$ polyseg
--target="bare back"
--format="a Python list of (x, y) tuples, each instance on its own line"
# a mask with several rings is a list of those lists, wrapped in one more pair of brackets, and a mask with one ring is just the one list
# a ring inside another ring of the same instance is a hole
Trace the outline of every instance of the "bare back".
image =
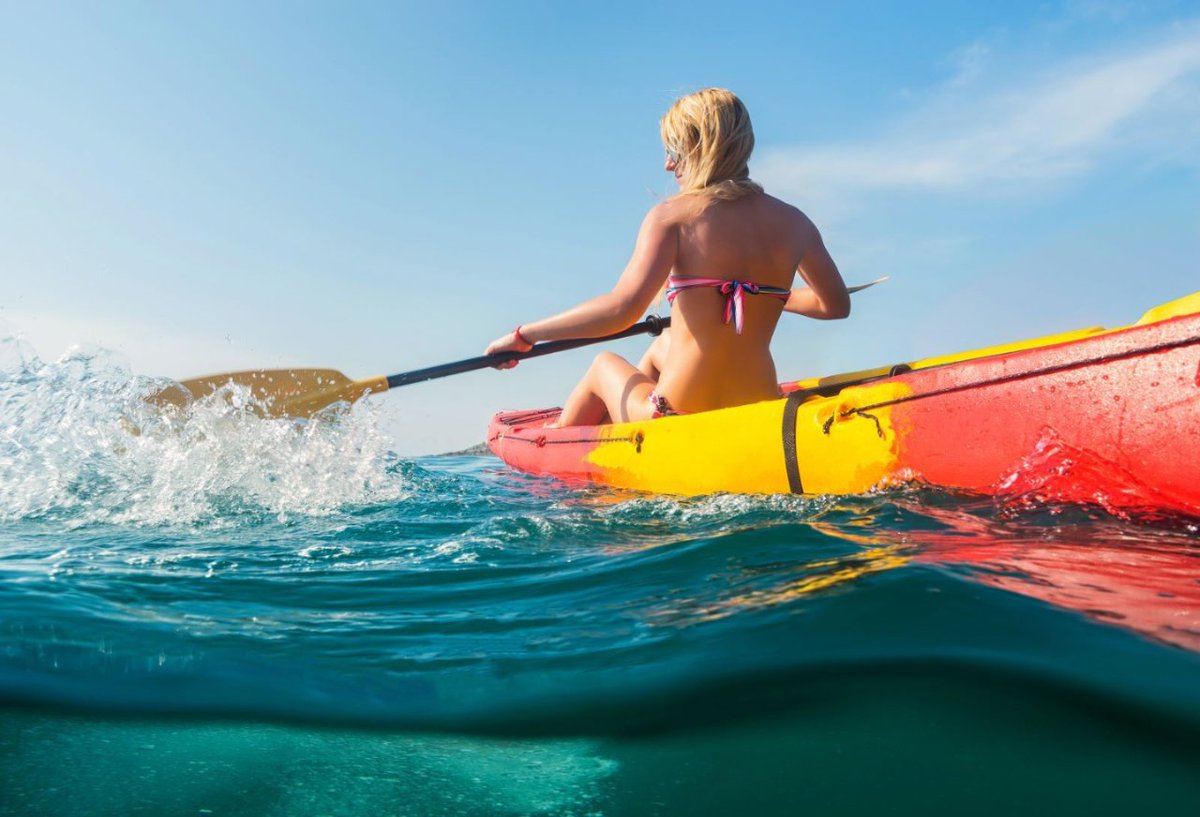
[[(668, 355), (657, 388), (678, 411), (694, 412), (744, 404), (778, 397), (778, 381), (769, 345), (784, 305), (778, 299), (762, 296), (744, 296), (744, 328), (740, 335), (722, 320), (725, 297), (715, 288), (694, 288), (679, 292), (673, 304), (671, 339)], [(694, 199), (680, 198), (667, 204), (678, 235), (678, 248), (672, 275), (744, 280), (775, 287), (790, 288), (799, 267), (809, 261), (831, 263), (813, 223), (799, 210), (766, 194), (754, 194), (731, 201), (714, 202), (697, 214)]]

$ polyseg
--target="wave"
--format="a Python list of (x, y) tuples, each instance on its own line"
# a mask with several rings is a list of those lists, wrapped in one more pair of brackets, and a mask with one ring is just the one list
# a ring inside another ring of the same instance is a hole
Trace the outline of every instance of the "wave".
[(725, 496), (683, 500), (568, 492), (529, 494), (527, 477), (512, 477), (484, 459), (469, 474), (458, 458), (441, 471), (435, 459), (399, 467), (413, 498), (324, 517), (174, 530), (104, 526), (68, 531), (39, 519), (7, 530), (0, 544), (0, 700), (27, 705), (172, 717), (233, 717), (273, 721), (510, 734), (585, 735), (683, 729), (725, 711), (742, 720), (809, 705), (832, 676), (840, 685), (915, 673), (934, 677), (954, 673), (1067, 689), (1132, 710), (1162, 707), (1192, 723), (1200, 709), (1200, 600), (1194, 588), (1197, 542), (1187, 533), (1141, 527), (1111, 519), (1064, 519), (1063, 514), (1015, 516), (981, 500), (918, 492), (843, 500)]

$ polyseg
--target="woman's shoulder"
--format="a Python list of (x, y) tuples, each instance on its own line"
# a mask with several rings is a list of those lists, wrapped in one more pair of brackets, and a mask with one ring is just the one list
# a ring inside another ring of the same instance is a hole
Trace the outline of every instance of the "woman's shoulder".
[(666, 200), (659, 203), (650, 208), (643, 219), (639, 232), (640, 236), (667, 238), (678, 229), (683, 220), (677, 208), (672, 206), (672, 200)]
[(751, 204), (750, 199), (758, 199), (763, 194), (755, 194), (735, 200), (721, 200), (694, 193), (676, 195), (662, 201), (652, 207), (646, 217), (646, 222), (661, 223), (672, 227), (685, 226), (697, 221), (715, 218), (720, 219), (732, 211), (742, 209)]
[(799, 222), (807, 222), (811, 223), (807, 216), (799, 207), (764, 192), (758, 196), (763, 207), (770, 209), (778, 213), (783, 217), (790, 218)]
[(702, 197), (691, 195), (675, 196), (655, 204), (646, 215), (643, 225), (664, 227), (669, 229), (688, 225), (700, 219), (715, 218), (720, 221), (729, 216), (740, 218), (766, 219), (783, 229), (803, 233), (815, 230), (813, 223), (805, 213), (796, 206), (763, 192), (757, 192), (740, 198), (731, 200), (705, 201)]
[(764, 207), (769, 209), (780, 224), (784, 226), (791, 232), (800, 236), (803, 240), (807, 241), (819, 235), (816, 225), (800, 208), (787, 202), (764, 193)]
[(675, 196), (659, 202), (649, 209), (644, 221), (667, 225), (675, 226), (687, 220), (689, 214), (688, 203), (684, 197)]

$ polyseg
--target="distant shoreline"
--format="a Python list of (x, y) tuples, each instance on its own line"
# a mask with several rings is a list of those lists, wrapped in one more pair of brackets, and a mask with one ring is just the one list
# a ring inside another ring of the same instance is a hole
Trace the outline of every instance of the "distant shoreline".
[(433, 456), (477, 456), (484, 455), (491, 456), (492, 454), (486, 442), (481, 442), (477, 444), (462, 450), (441, 453)]

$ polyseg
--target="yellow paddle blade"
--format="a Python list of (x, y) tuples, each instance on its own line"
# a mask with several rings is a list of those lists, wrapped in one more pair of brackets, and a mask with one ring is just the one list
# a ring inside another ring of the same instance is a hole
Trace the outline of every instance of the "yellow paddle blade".
[(322, 409), (339, 402), (354, 402), (369, 393), (387, 391), (387, 377), (381, 376), (352, 381), (339, 371), (328, 369), (279, 369), (274, 370), (255, 370), (211, 375), (182, 381), (157, 393), (148, 399), (156, 404), (183, 406), (189, 399), (199, 399), (231, 383), (248, 388), (253, 396), (265, 405), (265, 411), (269, 416), (309, 417)]
[(847, 292), (851, 294), (864, 290), (868, 288), (887, 281), (890, 280), (890, 276), (884, 276), (866, 283), (847, 287)]

